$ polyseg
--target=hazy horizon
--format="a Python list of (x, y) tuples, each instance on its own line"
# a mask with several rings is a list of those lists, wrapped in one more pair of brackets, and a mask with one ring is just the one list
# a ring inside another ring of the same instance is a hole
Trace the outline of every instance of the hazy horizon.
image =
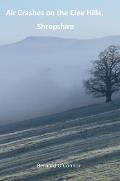
[(56, 36), (52, 36), (48, 35), (50, 36), (38, 35), (39, 36), (35, 35), (30, 35), (23, 38), (22, 39), (11, 42), (9, 42), (5, 44), (0, 44), (0, 47), (9, 45), (21, 42), (27, 39), (32, 38), (49, 38), (53, 39), (51, 38), (55, 39), (53, 38), (58, 39), (73, 40), (80, 40), (78, 41), (83, 40), (94, 40), (108, 38), (116, 37), (120, 37), (119, 33), (118, 35), (113, 35), (103, 36), (97, 37), (83, 38), (72, 38), (68, 37)]

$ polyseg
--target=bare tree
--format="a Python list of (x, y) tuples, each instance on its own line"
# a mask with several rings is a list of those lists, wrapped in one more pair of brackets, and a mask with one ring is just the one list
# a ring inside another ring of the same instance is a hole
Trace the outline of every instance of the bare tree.
[(110, 46), (98, 55), (98, 60), (95, 60), (93, 64), (93, 68), (90, 72), (91, 76), (89, 79), (90, 80), (85, 81), (84, 84), (88, 92), (88, 93), (92, 94), (96, 97), (106, 97), (106, 102), (111, 102), (111, 100), (112, 94), (120, 90), (120, 56), (119, 47), (117, 46)]

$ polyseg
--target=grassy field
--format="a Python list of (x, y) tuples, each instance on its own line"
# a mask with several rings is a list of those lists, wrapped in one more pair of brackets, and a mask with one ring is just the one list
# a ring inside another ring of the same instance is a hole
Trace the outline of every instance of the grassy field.
[[(0, 181), (70, 181), (120, 181), (120, 105), (110, 104), (104, 104), (96, 105), (80, 108), (49, 116), (39, 118), (3, 126), (0, 127)], [(64, 163), (65, 166), (72, 165), (68, 168), (63, 167), (59, 168), (51, 168), (50, 165), (55, 164), (59, 164)], [(38, 163), (47, 166), (44, 168), (38, 168), (37, 165)]]

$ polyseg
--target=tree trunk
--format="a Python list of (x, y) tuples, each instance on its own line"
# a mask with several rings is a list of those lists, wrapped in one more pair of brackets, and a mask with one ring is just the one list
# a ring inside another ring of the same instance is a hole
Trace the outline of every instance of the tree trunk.
[(107, 93), (106, 96), (106, 103), (108, 103), (112, 101), (111, 96), (113, 95), (111, 93)]

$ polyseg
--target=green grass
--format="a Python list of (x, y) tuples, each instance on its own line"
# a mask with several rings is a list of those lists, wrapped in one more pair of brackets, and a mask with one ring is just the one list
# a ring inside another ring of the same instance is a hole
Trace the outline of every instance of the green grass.
[[(67, 181), (65, 180), (74, 181), (120, 181), (120, 106), (111, 104), (100, 104), (76, 109), (53, 115), (26, 121), (9, 125), (1, 126), (0, 131), (0, 181)], [(80, 167), (70, 168), (36, 168), (37, 163), (46, 164), (50, 164), (59, 163), (80, 165)]]

